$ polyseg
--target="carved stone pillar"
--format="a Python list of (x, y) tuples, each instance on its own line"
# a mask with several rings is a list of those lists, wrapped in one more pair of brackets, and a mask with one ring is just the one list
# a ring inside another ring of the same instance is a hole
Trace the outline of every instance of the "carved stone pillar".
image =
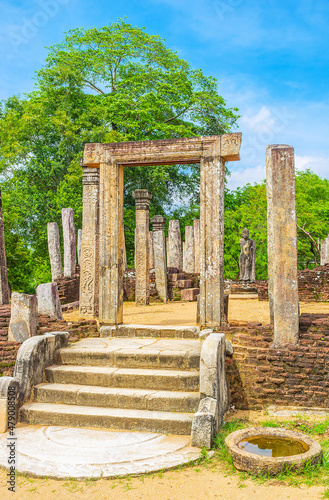
[(166, 257), (166, 253), (165, 236), (164, 227), (166, 222), (166, 218), (162, 216), (158, 215), (159, 216), (154, 216), (151, 220), (153, 227), (154, 253), (154, 259), (156, 280), (156, 284), (157, 290), (160, 296), (164, 303), (167, 303), (168, 296), (167, 287), (167, 276)]
[(83, 208), (82, 221), (81, 256), (80, 283), (80, 294), (79, 301), (80, 315), (93, 317), (98, 315), (99, 303), (99, 168), (95, 168), (83, 167)]
[(180, 225), (179, 220), (169, 220), (168, 239), (168, 267), (178, 268), (180, 271), (182, 268), (182, 245), (181, 240)]
[(185, 268), (183, 268), (183, 271), (187, 273), (194, 273), (194, 262), (195, 258), (194, 247), (194, 237), (193, 226), (186, 226), (185, 229), (185, 244), (184, 248), (185, 252)]
[[(200, 169), (200, 269), (200, 319), (201, 327), (211, 328), (225, 325), (224, 308), (224, 195), (225, 161), (217, 152), (215, 146), (213, 153), (201, 158)], [(217, 149), (220, 151), (219, 144)]]
[(200, 220), (196, 218), (193, 222), (193, 226), (194, 244), (194, 272), (196, 273), (200, 273)]
[(136, 204), (136, 230), (135, 235), (136, 239), (135, 244), (135, 256), (136, 276), (135, 299), (136, 305), (145, 305), (149, 304), (149, 206), (152, 195), (148, 190), (138, 189), (132, 193)]
[(297, 263), (297, 226), (295, 184), (294, 151), (293, 147), (285, 145), (271, 145), (266, 148), (266, 175), (268, 218), (269, 291), (274, 319), (274, 346), (279, 347), (298, 343), (299, 323), (299, 309)]

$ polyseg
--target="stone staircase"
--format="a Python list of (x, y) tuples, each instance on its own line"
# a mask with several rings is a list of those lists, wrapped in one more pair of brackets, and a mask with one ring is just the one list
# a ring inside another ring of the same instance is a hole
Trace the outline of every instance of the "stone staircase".
[[(197, 410), (200, 397), (199, 390), (199, 371), (201, 343), (197, 338), (196, 327), (143, 327), (130, 325), (129, 327), (122, 326), (119, 336), (85, 339), (58, 351), (55, 364), (45, 369), (44, 375), (46, 382), (35, 386), (33, 400), (23, 405), (20, 410), (20, 421), (31, 424), (76, 426), (77, 427), (96, 427), (187, 435), (191, 433), (192, 416)], [(147, 338), (137, 336), (139, 332), (149, 334)], [(128, 334), (129, 338), (120, 335)]]

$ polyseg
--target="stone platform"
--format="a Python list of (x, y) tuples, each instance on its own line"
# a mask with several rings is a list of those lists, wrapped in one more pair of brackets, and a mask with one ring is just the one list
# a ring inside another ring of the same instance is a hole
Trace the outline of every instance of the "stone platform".
[[(101, 477), (108, 478), (128, 475), (135, 475), (162, 470), (184, 464), (198, 459), (200, 455), (200, 448), (190, 447), (190, 436), (167, 436), (156, 433), (103, 430), (57, 426), (29, 426), (18, 427), (15, 432), (17, 471), (33, 476), (44, 476), (61, 479), (66, 478), (84, 479)], [(8, 450), (7, 445), (11, 438), (6, 434), (1, 434), (0, 439), (0, 466), (8, 468)]]

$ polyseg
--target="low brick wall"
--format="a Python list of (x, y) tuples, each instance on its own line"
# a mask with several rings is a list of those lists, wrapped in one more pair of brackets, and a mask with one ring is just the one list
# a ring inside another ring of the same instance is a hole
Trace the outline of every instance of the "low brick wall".
[(66, 277), (62, 277), (56, 280), (58, 287), (59, 297), (61, 304), (66, 304), (78, 301), (79, 299), (80, 274), (80, 269), (77, 266), (77, 272), (74, 276), (70, 278)]
[[(70, 331), (69, 343), (72, 343), (86, 337), (98, 337), (99, 333), (97, 329), (97, 322), (94, 320), (80, 320), (76, 322), (67, 322), (64, 320), (58, 320), (52, 319), (47, 316), (41, 316), (40, 314), (37, 335), (41, 335), (44, 333), (55, 331)], [(12, 376), (13, 374), (18, 350), (21, 345), (19, 342), (8, 342), (8, 331), (10, 316), (10, 305), (0, 306), (0, 324), (1, 328), (0, 333), (0, 376)]]
[(232, 341), (234, 353), (232, 358), (226, 357), (226, 367), (230, 390), (231, 402), (237, 409), (261, 409), (273, 404), (287, 406), (329, 407), (329, 315), (313, 314), (302, 314), (300, 320), (299, 345), (284, 349), (273, 349), (271, 346), (273, 342), (273, 327), (269, 325), (262, 326), (256, 323), (250, 323), (242, 326), (224, 329), (227, 336)]
[[(300, 301), (307, 302), (325, 302), (329, 301), (329, 263), (323, 266), (319, 266), (311, 270), (306, 270), (298, 271), (298, 288)], [(268, 281), (263, 281), (257, 283), (258, 300), (268, 300)]]
[(11, 309), (11, 305), (4, 305), (0, 307), (0, 376), (7, 375), (9, 376), (12, 375), (16, 359), (17, 353), (21, 343), (8, 341), (8, 330), (10, 318)]

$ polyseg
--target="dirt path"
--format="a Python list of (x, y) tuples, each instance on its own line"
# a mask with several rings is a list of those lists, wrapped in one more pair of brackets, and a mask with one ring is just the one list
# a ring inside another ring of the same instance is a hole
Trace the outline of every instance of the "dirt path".
[(80, 481), (63, 481), (48, 479), (42, 479), (26, 478), (21, 476), (17, 478), (17, 488), (15, 494), (7, 491), (5, 471), (0, 471), (0, 492), (2, 500), (13, 499), (24, 500), (35, 499), (86, 499), (97, 498), (111, 500), (193, 500), (210, 499), (233, 500), (279, 500), (283, 499), (298, 500), (318, 500), (322, 498), (324, 488), (315, 486), (308, 488), (307, 486), (293, 487), (283, 485), (274, 479), (270, 484), (262, 485), (249, 479), (245, 481), (240, 480), (238, 475), (228, 475), (210, 461), (207, 465), (197, 465), (180, 470), (171, 471), (147, 476), (117, 480)]

